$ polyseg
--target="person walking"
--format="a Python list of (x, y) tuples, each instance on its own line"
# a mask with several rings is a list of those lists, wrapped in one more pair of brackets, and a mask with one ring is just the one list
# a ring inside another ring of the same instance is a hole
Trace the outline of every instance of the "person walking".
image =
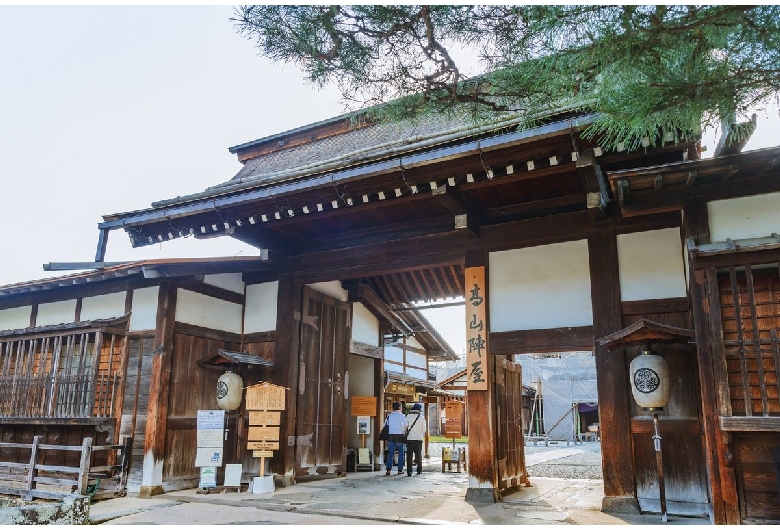
[(386, 464), (386, 476), (390, 476), (393, 465), (394, 453), (398, 449), (398, 474), (403, 474), (404, 464), (404, 456), (405, 450), (404, 435), (408, 426), (406, 418), (401, 411), (401, 402), (394, 402), (392, 406), (393, 411), (388, 417), (386, 421), (389, 428), (388, 432), (389, 436), (388, 441), (388, 452)]
[(412, 407), (410, 413), (405, 417), (409, 425), (407, 432), (407, 475), (409, 478), (412, 474), (413, 462), (413, 457), (417, 464), (417, 473), (419, 476), (422, 472), (422, 447), (423, 441), (426, 431), (426, 423), (425, 418), (422, 414), (422, 405), (416, 402)]

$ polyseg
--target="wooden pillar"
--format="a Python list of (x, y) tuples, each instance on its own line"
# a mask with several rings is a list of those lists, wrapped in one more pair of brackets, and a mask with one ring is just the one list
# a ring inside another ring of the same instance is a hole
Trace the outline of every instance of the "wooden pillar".
[(467, 398), (470, 406), (485, 413), (468, 415), (468, 459), (469, 485), (466, 495), (466, 501), (487, 502), (497, 502), (499, 498), (496, 441), (497, 437), (496, 424), (494, 377), (495, 361), (490, 354), (487, 339), (489, 331), (488, 268), (488, 254), (483, 248), (466, 254), (465, 269), (466, 328), (467, 334), (466, 354)]
[[(729, 433), (721, 431), (718, 424), (718, 415), (731, 416), (731, 406), (728, 385), (728, 376), (725, 362), (719, 290), (715, 268), (695, 271), (688, 255), (690, 293), (696, 342), (697, 363), (701, 388), (701, 411), (704, 435), (705, 454), (708, 470), (709, 487), (712, 506), (712, 519), (715, 524), (740, 524), (740, 517), (735, 474), (729, 444)], [(708, 244), (710, 240), (706, 201), (702, 196), (686, 200), (684, 208), (684, 220), (685, 238), (692, 237), (697, 245)]]
[(277, 321), (276, 326), (273, 375), (273, 383), (289, 389), (286, 395), (286, 408), (283, 414), (284, 419), (280, 435), (280, 451), (279, 458), (272, 458), (271, 469), (281, 480), (284, 487), (294, 484), (295, 470), (296, 421), (296, 412), (298, 393), (299, 347), (299, 332), (301, 314), (302, 290), (299, 279), (294, 276), (284, 276), (279, 279), (277, 305)]
[[(594, 347), (596, 364), (603, 467), (604, 495), (602, 510), (606, 512), (629, 513), (639, 513), (639, 506), (636, 498), (635, 475), (629, 409), (628, 373), (623, 348), (611, 351), (595, 342)], [(593, 334), (595, 340), (622, 329), (622, 313), (616, 238), (614, 232), (607, 230), (588, 236), (588, 242), (593, 320)]]
[[(377, 409), (374, 418), (373, 433), (377, 433), (373, 437), (374, 471), (379, 471), (383, 466), (382, 462), (383, 458), (379, 437), (384, 421), (384, 378), (383, 363), (384, 353), (381, 359), (374, 359), (374, 393), (377, 397)], [(384, 340), (380, 333), (379, 343), (383, 349), (384, 344)]]
[(177, 287), (169, 282), (163, 282), (159, 288), (151, 376), (149, 387), (149, 397), (144, 445), (144, 453), (142, 483), (138, 497), (146, 498), (163, 493), (162, 478), (165, 453), (165, 446), (173, 349), (175, 314), (177, 294)]

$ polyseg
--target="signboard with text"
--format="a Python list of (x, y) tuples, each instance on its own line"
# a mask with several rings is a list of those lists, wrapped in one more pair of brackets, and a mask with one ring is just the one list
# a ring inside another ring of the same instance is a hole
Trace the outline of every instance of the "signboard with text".
[(466, 301), (466, 364), (467, 390), (487, 390), (488, 384), (486, 371), (488, 350), (488, 331), (486, 323), (487, 311), (486, 312), (487, 300), (485, 274), (485, 267), (470, 267), (465, 269)]
[(353, 396), (351, 399), (351, 416), (376, 416), (377, 412), (377, 398), (373, 396)]
[(261, 383), (246, 388), (246, 410), (277, 411), (285, 410), (285, 389), (286, 388), (268, 383)]

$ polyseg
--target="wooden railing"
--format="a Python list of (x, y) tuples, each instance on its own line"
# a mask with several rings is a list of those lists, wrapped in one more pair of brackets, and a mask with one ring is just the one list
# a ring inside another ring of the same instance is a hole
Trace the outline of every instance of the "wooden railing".
[[(20, 496), (27, 499), (38, 498), (60, 499), (68, 495), (77, 494), (88, 496), (92, 499), (106, 498), (124, 495), (132, 443), (132, 439), (128, 437), (122, 445), (92, 446), (92, 438), (85, 438), (81, 446), (73, 446), (42, 444), (40, 436), (35, 436), (31, 444), (0, 442), (0, 449), (26, 449), (30, 451), (30, 460), (25, 463), (0, 461), (0, 493)], [(55, 451), (80, 452), (80, 463), (78, 467), (59, 465), (48, 465), (40, 462), (42, 451)], [(94, 455), (104, 451), (107, 465), (91, 466)]]

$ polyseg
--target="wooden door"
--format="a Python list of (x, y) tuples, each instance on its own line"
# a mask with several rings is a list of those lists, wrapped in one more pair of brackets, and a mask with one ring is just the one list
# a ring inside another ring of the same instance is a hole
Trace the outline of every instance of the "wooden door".
[(523, 417), (522, 372), (520, 366), (504, 359), (497, 358), (495, 365), (495, 391), (497, 410), (497, 443), (496, 452), (498, 463), (498, 475), (499, 487), (501, 491), (520, 485), (529, 485), (524, 456)]
[(347, 438), (346, 427), (348, 375), (347, 370), (348, 345), (351, 334), (351, 305), (304, 287), (299, 358), (299, 375), (296, 431), (295, 468), (297, 477), (331, 473), (343, 474), (346, 469), (345, 451)]

